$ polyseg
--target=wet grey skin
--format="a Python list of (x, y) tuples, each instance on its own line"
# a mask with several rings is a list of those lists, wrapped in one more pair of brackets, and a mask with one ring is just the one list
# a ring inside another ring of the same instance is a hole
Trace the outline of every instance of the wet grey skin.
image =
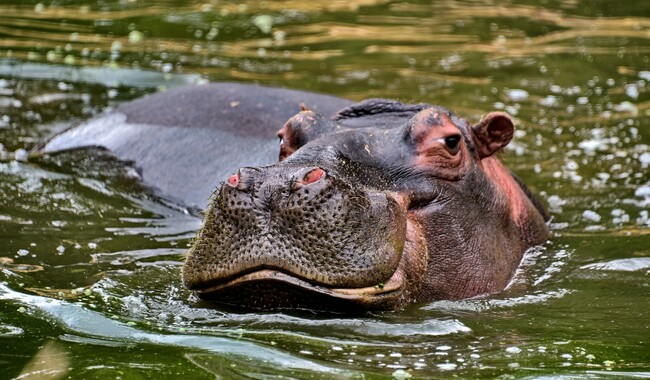
[(54, 137), (42, 150), (46, 152), (90, 146), (104, 147), (120, 159), (134, 162), (144, 183), (160, 195), (197, 210), (205, 210), (204, 222), (187, 257), (182, 273), (184, 284), (204, 300), (256, 309), (299, 308), (342, 311), (389, 310), (401, 308), (410, 303), (441, 299), (459, 299), (497, 293), (507, 286), (525, 250), (548, 239), (547, 214), (525, 186), (495, 156), (512, 138), (514, 127), (511, 119), (503, 113), (490, 113), (474, 126), (443, 108), (426, 104), (410, 105), (376, 98), (355, 104), (345, 99), (305, 92), (233, 83), (219, 83), (173, 89), (132, 101)]
[(382, 99), (372, 99), (343, 109), (331, 119), (308, 109), (291, 118), (277, 134), (281, 139), (280, 162), (271, 166), (241, 168), (221, 185), (206, 212), (204, 222), (183, 268), (184, 283), (202, 299), (252, 308), (300, 308), (345, 311), (398, 309), (410, 303), (442, 299), (460, 299), (497, 293), (506, 287), (527, 249), (547, 240), (549, 233), (546, 223), (548, 215), (530, 192), (494, 155), (511, 140), (514, 130), (512, 120), (504, 113), (490, 113), (474, 127), (444, 108), (426, 104), (410, 105)]
[(209, 83), (209, 84), (180, 87), (157, 93), (126, 103), (66, 131), (51, 139), (41, 150), (47, 152), (93, 146), (106, 148), (121, 160), (133, 162), (145, 183), (158, 194), (195, 210), (204, 210), (212, 193), (221, 182), (241, 166), (268, 165), (277, 162), (278, 148), (277, 129), (300, 109), (303, 104), (326, 115), (333, 115), (340, 109), (353, 103), (349, 100), (309, 92), (236, 83)]

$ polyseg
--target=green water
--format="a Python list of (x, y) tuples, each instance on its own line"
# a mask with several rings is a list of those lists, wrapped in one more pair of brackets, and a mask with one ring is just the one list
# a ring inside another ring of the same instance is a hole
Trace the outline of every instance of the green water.
[[(0, 378), (37, 378), (48, 373), (65, 378), (194, 378), (198, 379), (363, 378), (650, 378), (650, 1), (461, 1), (413, 2), (320, 0), (248, 2), (173, 0), (36, 1), (4, 0), (0, 4), (0, 354)], [(504, 110), (517, 118), (518, 133), (503, 159), (538, 193), (553, 215), (554, 239), (543, 248), (529, 254), (517, 281), (504, 293), (488, 299), (414, 305), (402, 311), (353, 317), (296, 313), (249, 313), (216, 308), (198, 301), (181, 285), (180, 272), (184, 254), (200, 220), (146, 192), (122, 165), (101, 152), (86, 150), (15, 162), (17, 149), (33, 150), (54, 133), (124, 101), (165, 88), (206, 80), (251, 82), (318, 91), (354, 99), (385, 97), (443, 105), (474, 121), (490, 110)]]

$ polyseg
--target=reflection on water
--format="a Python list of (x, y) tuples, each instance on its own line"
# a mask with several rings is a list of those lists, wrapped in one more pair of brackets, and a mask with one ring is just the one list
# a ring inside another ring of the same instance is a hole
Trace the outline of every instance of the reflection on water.
[(69, 371), (70, 360), (68, 352), (60, 344), (50, 341), (42, 347), (24, 368), (17, 379), (59, 379), (64, 377)]
[[(83, 5), (9, 4), (0, 7), (2, 45), (7, 57), (23, 61), (61, 63), (70, 65), (148, 68), (164, 72), (196, 72), (223, 78), (273, 81), (281, 78), (293, 82), (305, 80), (317, 72), (342, 74), (346, 67), (356, 61), (361, 69), (377, 67), (377, 57), (385, 61), (386, 55), (416, 63), (422, 57), (426, 62), (414, 65), (428, 68), (421, 71), (402, 71), (403, 66), (412, 69), (413, 64), (382, 66), (382, 75), (413, 78), (433, 73), (441, 74), (455, 72), (460, 81), (477, 54), (496, 65), (504, 64), (503, 60), (530, 60), (548, 55), (577, 54), (591, 62), (598, 56), (647, 55), (650, 47), (632, 42), (648, 40), (650, 23), (633, 12), (620, 17), (588, 17), (583, 15), (590, 7), (579, 4), (568, 4), (557, 9), (547, 9), (530, 5), (450, 2), (432, 5), (375, 1), (349, 2), (345, 1), (201, 3), (188, 1), (165, 4), (144, 2), (97, 3), (87, 2)], [(455, 54), (461, 61), (450, 65), (443, 62), (445, 54)], [(440, 60), (440, 68), (431, 59)], [(624, 47), (632, 43), (630, 52)], [(343, 13), (350, 17), (336, 17)]]
[[(0, 365), (16, 378), (48, 373), (78, 377), (126, 377), (255, 378), (284, 376), (296, 378), (521, 377), (650, 377), (646, 322), (650, 319), (648, 283), (650, 179), (650, 20), (645, 2), (548, 1), (544, 6), (525, 2), (477, 1), (413, 2), (365, 1), (70, 1), (61, 3), (8, 0), (0, 4), (0, 297)], [(139, 185), (134, 167), (96, 149), (42, 156), (31, 152), (54, 134), (117, 104), (157, 90), (208, 80), (238, 80), (314, 90), (351, 98), (388, 97), (442, 104), (473, 120), (491, 110), (502, 110), (516, 117), (518, 130), (503, 159), (543, 199), (553, 216), (554, 241), (527, 254), (524, 265), (506, 292), (490, 298), (414, 305), (401, 312), (351, 316), (313, 314), (308, 311), (254, 313), (218, 308), (199, 301), (181, 285), (180, 266), (200, 219), (179, 206), (159, 199)]]

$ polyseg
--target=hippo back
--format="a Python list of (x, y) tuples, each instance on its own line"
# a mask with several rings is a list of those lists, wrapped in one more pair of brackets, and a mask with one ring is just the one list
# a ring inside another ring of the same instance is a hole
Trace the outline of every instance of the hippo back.
[(237, 168), (244, 166), (260, 166), (277, 162), (279, 148), (276, 133), (280, 126), (300, 109), (301, 103), (328, 116), (352, 102), (341, 98), (299, 91), (233, 83), (211, 83), (197, 86), (186, 86), (155, 94), (124, 104), (110, 111), (66, 131), (49, 141), (42, 150), (47, 152), (91, 146), (99, 146), (108, 149), (119, 159), (134, 162), (145, 184), (155, 189), (157, 193), (191, 207), (205, 208), (212, 191)]

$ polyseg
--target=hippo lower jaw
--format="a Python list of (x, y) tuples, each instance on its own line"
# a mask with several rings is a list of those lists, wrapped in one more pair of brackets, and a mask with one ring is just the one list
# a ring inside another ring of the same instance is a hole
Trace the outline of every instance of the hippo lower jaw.
[[(228, 293), (233, 292), (237, 294), (237, 298), (239, 301), (244, 293), (241, 289), (250, 288), (257, 288), (259, 297), (259, 288), (264, 286), (273, 287), (275, 293), (278, 287), (292, 288), (299, 299), (301, 295), (319, 296), (359, 304), (366, 304), (378, 297), (385, 297), (401, 290), (404, 283), (404, 274), (400, 267), (391, 277), (388, 281), (371, 287), (353, 288), (336, 288), (315, 284), (282, 271), (274, 269), (263, 269), (248, 273), (222, 283), (196, 291), (200, 298), (208, 300), (217, 299), (223, 303), (228, 303)], [(290, 303), (301, 302), (296, 299), (286, 299), (285, 302)], [(278, 306), (276, 299), (272, 306)], [(256, 306), (264, 308), (264, 305), (259, 304)]]
[(386, 280), (373, 286), (344, 288), (319, 284), (278, 268), (266, 267), (249, 270), (220, 281), (195, 285), (191, 288), (200, 299), (217, 303), (263, 310), (287, 308), (332, 311), (344, 311), (391, 310), (410, 302), (414, 296), (413, 282), (417, 282), (413, 277), (421, 276), (426, 269), (427, 249), (420, 225), (412, 220), (408, 220), (405, 243), (399, 264), (393, 274)]

